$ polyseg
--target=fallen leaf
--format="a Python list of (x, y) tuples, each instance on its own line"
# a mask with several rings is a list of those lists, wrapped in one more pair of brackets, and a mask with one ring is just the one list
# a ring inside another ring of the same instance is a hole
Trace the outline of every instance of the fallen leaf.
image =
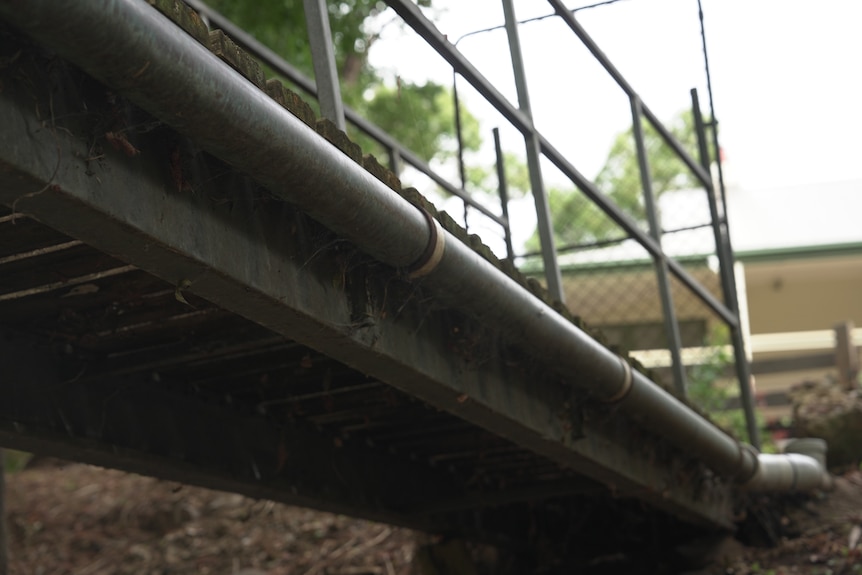
[(183, 290), (188, 289), (192, 284), (191, 280), (185, 279), (180, 281), (175, 290), (175, 299), (178, 301), (191, 307), (193, 307), (185, 298), (183, 294)]
[(848, 540), (848, 547), (850, 550), (855, 549), (858, 545), (862, 536), (862, 529), (859, 525), (855, 525), (851, 530)]

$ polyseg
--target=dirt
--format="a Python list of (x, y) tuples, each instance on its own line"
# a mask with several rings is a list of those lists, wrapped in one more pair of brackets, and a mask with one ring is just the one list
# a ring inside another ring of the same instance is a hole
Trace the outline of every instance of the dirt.
[[(418, 572), (412, 565), (420, 535), (408, 530), (239, 496), (81, 464), (69, 464), (22, 470), (7, 477), (8, 522), (10, 529), (10, 574), (136, 574), (159, 575), (191, 573), (226, 575), (410, 575)], [(746, 547), (728, 537), (714, 551), (714, 562), (699, 575), (797, 574), (836, 575), (862, 572), (862, 473), (854, 470), (838, 478), (832, 493), (794, 500), (778, 517), (784, 536), (779, 546), (771, 549)]]
[(10, 574), (74, 574), (78, 575), (135, 574), (161, 575), (193, 573), (223, 575), (407, 575), (414, 554), (414, 534), (409, 530), (308, 510), (81, 464), (30, 469), (7, 476), (7, 501), (10, 538)]
[(777, 507), (783, 507), (783, 512), (778, 514), (778, 528), (782, 533), (779, 544), (773, 548), (745, 547), (738, 543), (725, 541), (716, 551), (713, 564), (698, 575), (747, 575), (754, 574), (787, 575), (791, 574), (832, 575), (862, 573), (862, 472), (853, 470), (836, 477), (833, 491), (803, 497), (799, 496), (781, 501), (772, 500), (772, 512)]
[(793, 403), (794, 432), (797, 437), (815, 437), (825, 439), (829, 447), (828, 456), (829, 465), (847, 465), (862, 459), (862, 444), (859, 440), (862, 435), (862, 388), (845, 389), (833, 378), (828, 377), (820, 381), (808, 381), (794, 387), (790, 392)]

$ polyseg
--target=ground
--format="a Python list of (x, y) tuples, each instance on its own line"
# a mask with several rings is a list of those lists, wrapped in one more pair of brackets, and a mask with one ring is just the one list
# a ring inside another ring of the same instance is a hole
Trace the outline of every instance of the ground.
[(834, 489), (830, 492), (780, 501), (771, 501), (772, 511), (779, 506), (778, 523), (782, 532), (779, 545), (772, 548), (745, 547), (737, 542), (724, 542), (713, 564), (701, 575), (788, 575), (792, 574), (815, 575), (834, 575), (862, 573), (862, 476), (862, 472), (853, 470), (836, 477)]
[(221, 575), (407, 575), (414, 551), (414, 534), (407, 530), (278, 504), (80, 464), (64, 466), (41, 467), (10, 474), (7, 479), (8, 522), (10, 530), (10, 574), (74, 574), (78, 575), (135, 574), (159, 575), (195, 573)]
[[(7, 484), (8, 521), (10, 529), (11, 574), (74, 574), (78, 575), (210, 573), (220, 575), (409, 575), (416, 572), (412, 567), (418, 534), (402, 529), (149, 478), (80, 464), (40, 466), (8, 475)], [(707, 575), (791, 574), (830, 575), (862, 573), (862, 549), (858, 547), (862, 533), (862, 473), (854, 470), (838, 478), (831, 494), (793, 501), (779, 517), (786, 537), (776, 549), (747, 548), (732, 540), (724, 540), (713, 564), (700, 573)]]

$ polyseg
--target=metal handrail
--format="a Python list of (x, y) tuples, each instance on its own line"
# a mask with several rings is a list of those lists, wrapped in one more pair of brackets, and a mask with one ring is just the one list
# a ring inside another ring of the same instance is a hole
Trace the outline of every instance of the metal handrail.
[[(614, 201), (600, 191), (595, 184), (584, 176), (537, 131), (527, 110), (516, 109), (422, 13), (418, 6), (408, 0), (386, 0), (401, 18), (435, 50), (519, 131), (523, 134), (526, 140), (538, 140), (541, 152), (612, 220), (652, 256), (658, 269), (669, 271), (728, 325), (733, 337), (741, 393), (745, 402), (745, 411), (750, 441), (757, 447), (759, 440), (748, 383), (749, 373), (742, 343), (741, 328), (734, 284), (728, 285), (733, 276), (731, 253), (728, 258), (729, 243), (723, 239), (727, 236), (726, 221), (713, 215), (713, 223), (721, 237), (717, 241), (716, 249), (722, 264), (722, 274), (725, 293), (725, 303), (720, 301), (697, 281), (674, 259), (667, 256), (662, 249), (659, 239), (641, 230), (633, 218), (621, 210)], [(641, 102), (639, 96), (575, 18), (571, 10), (564, 6), (562, 0), (548, 0), (555, 12), (568, 26), (627, 95), (635, 112), (633, 120), (638, 123), (644, 117), (703, 186), (711, 199), (715, 194), (708, 163), (699, 163), (665, 127), (653, 112)], [(558, 269), (556, 254), (544, 254), (548, 286), (553, 289)], [(666, 312), (672, 305), (668, 288), (665, 284), (663, 304)], [(678, 387), (684, 387), (680, 365), (676, 365)], [(534, 195), (545, 193), (534, 186)], [(641, 161), (641, 170), (646, 172), (649, 168)], [(544, 251), (553, 243), (542, 242)], [(549, 230), (545, 229), (543, 235), (548, 236)], [(677, 326), (669, 325), (669, 329), (674, 330)], [(540, 216), (540, 233), (543, 224)], [(518, 69), (515, 74), (518, 81)]]
[[(664, 260), (673, 274), (693, 292), (713, 311), (732, 327), (739, 322), (730, 309), (717, 299), (673, 259), (667, 257), (659, 246), (648, 234), (641, 230), (635, 221), (596, 187), (594, 183), (582, 174), (543, 136), (537, 132), (531, 119), (511, 104), (421, 12), (418, 6), (408, 0), (386, 0), (388, 5), (418, 34), (434, 49), (522, 134), (537, 133), (542, 153), (589, 198), (595, 203), (618, 225), (654, 257)], [(702, 168), (689, 156), (697, 170), (703, 172)], [(672, 135), (667, 133), (668, 138), (674, 139)], [(658, 119), (652, 116), (658, 124)]]
[[(547, 0), (556, 12), (625, 93), (630, 98), (637, 97), (637, 93), (580, 24), (568, 8), (559, 0)], [(711, 178), (708, 172), (683, 148), (681, 143), (667, 130), (655, 114), (640, 100), (641, 113), (655, 129), (665, 142), (686, 165), (703, 185), (711, 185)]]
[[(318, 94), (317, 83), (216, 10), (200, 0), (183, 0), (191, 7), (203, 16), (214, 26), (221, 29), (235, 42), (268, 66), (288, 79), (306, 93), (316, 98)], [(390, 152), (395, 152), (404, 161), (428, 177), (449, 194), (456, 196), (506, 230), (509, 226), (508, 219), (495, 213), (474, 199), (463, 189), (455, 186), (445, 178), (436, 172), (423, 160), (379, 127), (361, 116), (354, 110), (345, 105), (344, 110), (345, 118), (360, 131), (379, 143)]]

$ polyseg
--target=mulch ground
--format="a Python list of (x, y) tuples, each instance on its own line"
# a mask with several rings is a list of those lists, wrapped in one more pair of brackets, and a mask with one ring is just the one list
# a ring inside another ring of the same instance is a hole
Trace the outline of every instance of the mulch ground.
[[(407, 575), (415, 573), (412, 564), (419, 535), (408, 530), (239, 496), (81, 464), (27, 469), (7, 476), (7, 519), (10, 531), (10, 573), (24, 575), (178, 574), (251, 575)], [(703, 575), (834, 575), (862, 573), (862, 473), (855, 470), (837, 479), (835, 490), (826, 496), (813, 498), (787, 509), (780, 520), (789, 536), (775, 549), (749, 548), (727, 539)]]
[(737, 544), (729, 544), (718, 553), (714, 563), (704, 574), (715, 575), (788, 575), (793, 574), (816, 575), (838, 575), (862, 573), (862, 472), (855, 470), (836, 478), (834, 489), (828, 493), (816, 495), (787, 507), (780, 520), (783, 531), (789, 535), (783, 536), (779, 545), (773, 548), (747, 548)]
[(229, 494), (81, 464), (60, 467), (29, 469), (7, 476), (7, 498), (11, 574), (78, 575), (122, 574), (168, 575), (193, 573), (225, 575), (408, 575), (414, 551), (414, 534), (408, 530)]

